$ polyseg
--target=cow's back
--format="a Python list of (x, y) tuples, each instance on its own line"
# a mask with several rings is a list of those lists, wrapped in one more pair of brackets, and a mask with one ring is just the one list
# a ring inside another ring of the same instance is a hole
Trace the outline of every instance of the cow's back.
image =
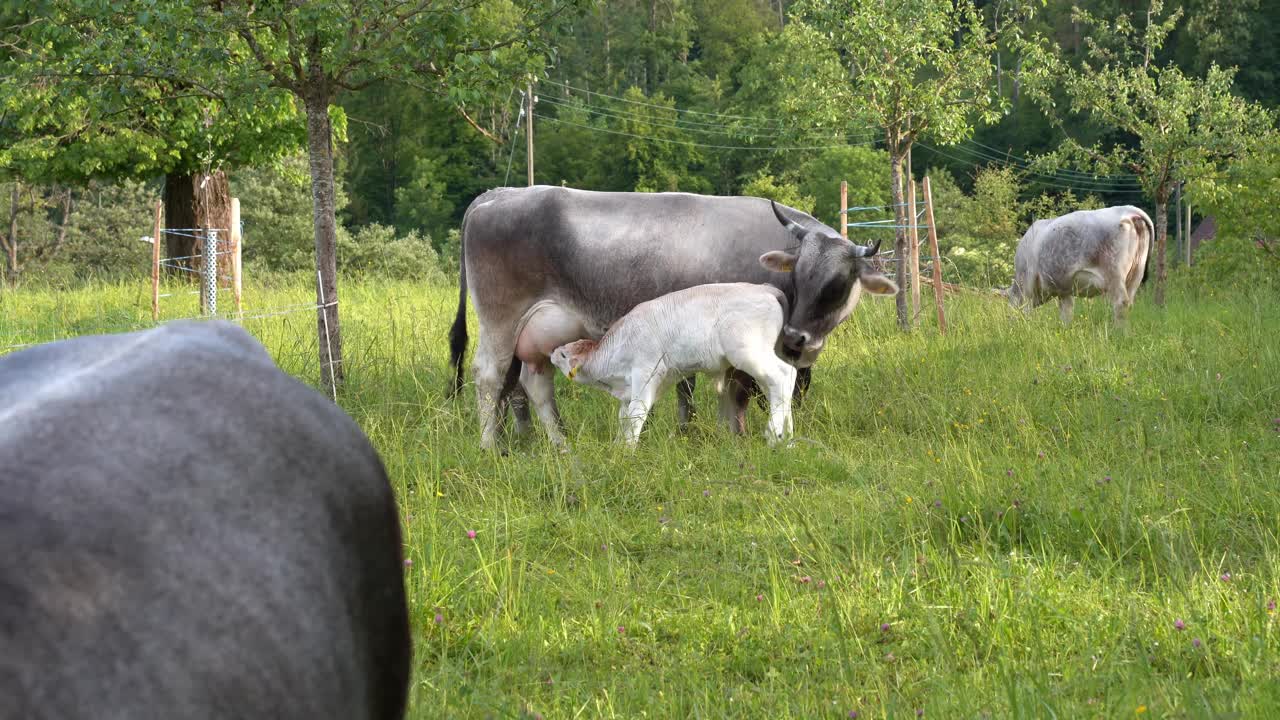
[[(1099, 271), (1104, 265), (1122, 258), (1130, 262), (1140, 254), (1134, 244), (1142, 242), (1139, 233), (1146, 229), (1136, 227), (1132, 219), (1136, 217), (1149, 226), (1150, 221), (1142, 210), (1132, 206), (1116, 206), (1101, 209), (1076, 211), (1053, 219), (1036, 221), (1020, 242), (1016, 252), (1015, 263), (1020, 277), (1025, 272), (1048, 280), (1050, 284), (1064, 291), (1071, 286), (1071, 277), (1082, 271)], [(1127, 265), (1116, 270), (1123, 273), (1129, 270)]]
[(83, 338), (39, 347), (0, 359), (0, 570), (0, 718), (394, 718), (403, 712), (408, 675), (409, 643), (395, 501), (378, 455), (354, 423), (335, 405), (278, 370), (260, 346), (239, 328), (225, 323), (176, 323), (140, 333)]
[(600, 192), (545, 186), (503, 188), (483, 194), (468, 208), (464, 239), (468, 282), (481, 315), (506, 310), (517, 315), (539, 300), (554, 299), (569, 305), (597, 325), (607, 326), (637, 304), (682, 289), (704, 284), (730, 282), (769, 283), (788, 292), (794, 281), (788, 274), (768, 271), (758, 263), (761, 254), (795, 245), (795, 238), (775, 219), (768, 201), (760, 198), (706, 196), (687, 193), (634, 193)]

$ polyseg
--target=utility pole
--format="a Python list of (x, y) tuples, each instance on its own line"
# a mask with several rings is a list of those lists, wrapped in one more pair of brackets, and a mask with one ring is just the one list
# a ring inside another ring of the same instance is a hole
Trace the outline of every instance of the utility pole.
[(534, 103), (533, 84), (531, 80), (527, 85), (526, 99), (527, 103), (526, 118), (527, 173), (528, 186), (534, 186), (534, 121), (533, 113), (534, 111)]

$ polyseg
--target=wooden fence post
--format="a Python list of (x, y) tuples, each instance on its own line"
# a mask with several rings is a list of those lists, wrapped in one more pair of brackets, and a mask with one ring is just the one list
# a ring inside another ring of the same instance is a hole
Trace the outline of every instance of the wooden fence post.
[(237, 315), (242, 314), (242, 239), (240, 225), (240, 199), (231, 197), (229, 237), (232, 255), (231, 264), (232, 277), (231, 281), (234, 300)]
[(935, 294), (935, 301), (940, 332), (946, 334), (946, 325), (943, 307), (943, 296), (944, 290), (941, 274), (941, 259), (937, 239), (933, 204), (932, 202), (930, 180), (926, 175), (922, 181), (925, 203), (929, 238), (931, 251), (933, 258), (933, 282)]
[(842, 180), (840, 187), (840, 201), (841, 211), (840, 224), (842, 237), (848, 239), (848, 212), (847, 181)]
[(1184, 262), (1186, 267), (1190, 267), (1192, 263), (1192, 205), (1188, 198), (1185, 204), (1186, 209), (1185, 240), (1184, 247), (1185, 257)]
[[(1174, 202), (1175, 208), (1176, 241), (1175, 246), (1177, 259), (1181, 260), (1183, 242), (1182, 205), (1181, 188), (1183, 183), (1177, 182), (1174, 186), (1174, 190), (1175, 198)], [(1154, 245), (1154, 238), (1152, 242)]]
[(163, 201), (157, 199), (154, 212), (152, 262), (151, 273), (151, 297), (153, 321), (158, 321), (159, 315), (159, 291), (160, 269), (160, 249), (163, 240), (161, 236), (162, 226)]
[(916, 208), (916, 187), (913, 178), (909, 177), (909, 185), (907, 199), (909, 209), (910, 227), (909, 246), (911, 289), (911, 311), (913, 320), (917, 317), (920, 311), (921, 286), (920, 275), (920, 262), (918, 224)]

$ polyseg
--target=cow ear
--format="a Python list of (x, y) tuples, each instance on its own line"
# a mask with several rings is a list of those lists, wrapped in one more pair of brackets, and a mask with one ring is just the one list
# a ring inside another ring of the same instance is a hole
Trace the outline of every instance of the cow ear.
[(785, 251), (778, 250), (768, 252), (760, 256), (759, 261), (762, 266), (769, 270), (786, 273), (793, 271), (798, 257), (796, 254)]
[(878, 272), (870, 271), (865, 271), (859, 274), (859, 279), (864, 290), (872, 294), (893, 296), (898, 292), (899, 288), (894, 282), (884, 275)]

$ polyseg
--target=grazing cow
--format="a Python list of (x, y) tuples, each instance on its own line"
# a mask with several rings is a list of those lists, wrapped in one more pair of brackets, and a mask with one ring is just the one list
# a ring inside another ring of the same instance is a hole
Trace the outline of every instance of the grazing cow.
[(1054, 219), (1035, 221), (1019, 242), (1015, 255), (1015, 275), (1012, 286), (1006, 291), (1010, 304), (1028, 311), (1056, 296), (1059, 300), (1061, 321), (1065, 324), (1072, 319), (1074, 296), (1090, 297), (1105, 293), (1112, 304), (1115, 322), (1123, 322), (1145, 275), (1145, 268), (1154, 236), (1152, 222), (1144, 210), (1131, 206), (1118, 206), (1103, 209), (1076, 211)]
[(473, 366), (483, 447), (495, 446), (505, 396), (519, 372), (520, 383), (554, 444), (564, 443), (548, 359), (555, 348), (578, 339), (601, 337), (609, 325), (640, 303), (687, 287), (720, 282), (770, 283), (783, 292), (792, 310), (783, 327), (783, 351), (797, 367), (808, 369), (820, 352), (826, 336), (853, 311), (863, 289), (880, 294), (896, 294), (897, 286), (863, 260), (876, 249), (856, 245), (808, 215), (755, 197), (718, 197), (679, 193), (616, 193), (536, 186), (492, 190), (478, 197), (464, 214), (459, 308), (451, 333), (451, 355), (460, 387), (466, 342), (466, 301), (469, 293), (479, 319), (480, 335)]
[(0, 358), (0, 701), (0, 717), (57, 720), (148, 718), (224, 719), (257, 718), (390, 720), (404, 715), (410, 667), (410, 643), (397, 508), (383, 465), (364, 433), (337, 406), (280, 371), (260, 345), (236, 325), (221, 322), (177, 322), (141, 332), (82, 338), (47, 344)]
[(732, 368), (746, 373), (765, 389), (769, 402), (770, 420), (766, 436), (772, 444), (791, 432), (791, 400), (797, 370), (776, 355), (785, 318), (787, 301), (782, 291), (770, 285), (730, 283), (694, 286), (640, 304), (611, 327), (601, 340), (579, 340), (553, 350), (549, 360), (572, 380), (606, 390), (619, 399), (623, 441), (634, 447), (653, 402), (673, 382), (698, 371), (722, 377), (721, 402), (723, 415), (731, 411), (724, 406), (732, 398), (724, 390), (725, 376)]

